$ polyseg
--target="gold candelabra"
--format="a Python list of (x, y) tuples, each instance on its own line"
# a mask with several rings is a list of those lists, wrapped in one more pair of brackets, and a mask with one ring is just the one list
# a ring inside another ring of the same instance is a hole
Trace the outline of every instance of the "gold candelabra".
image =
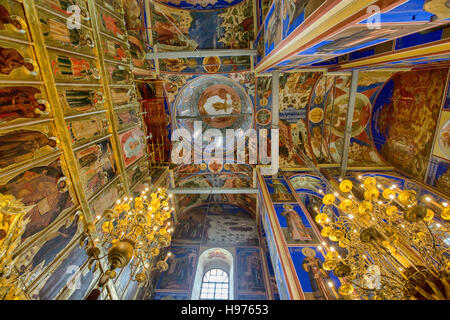
[[(91, 268), (98, 268), (100, 251), (99, 247), (109, 248), (107, 253), (109, 269), (100, 277), (99, 288), (103, 287), (108, 280), (116, 277), (116, 269), (123, 268), (131, 263), (131, 272), (134, 276), (133, 280), (142, 283), (146, 282), (150, 272), (156, 270), (164, 271), (168, 269), (167, 259), (171, 256), (170, 251), (164, 260), (155, 261), (160, 254), (161, 249), (169, 246), (171, 242), (171, 234), (173, 230), (170, 220), (173, 208), (169, 208), (168, 197), (165, 190), (161, 189), (147, 197), (148, 187), (141, 195), (135, 198), (127, 198), (119, 199), (113, 209), (109, 209), (104, 212), (105, 221), (102, 225), (102, 240), (97, 237), (89, 242), (87, 249), (88, 254), (92, 257), (90, 264)], [(87, 299), (97, 298), (101, 290), (95, 289)]]
[[(447, 228), (450, 217), (450, 208), (447, 203), (440, 204), (429, 197), (425, 198), (426, 206), (418, 202), (415, 190), (403, 190), (395, 185), (388, 186), (378, 183), (374, 177), (364, 178), (360, 176), (361, 186), (354, 190), (352, 181), (348, 180), (341, 181), (335, 192), (324, 195), (323, 199), (324, 209), (314, 218), (321, 227), (321, 234), (326, 240), (319, 249), (326, 257), (322, 268), (331, 272), (340, 279), (341, 285), (338, 291), (342, 296), (353, 299), (416, 299), (445, 300), (450, 299), (450, 271), (449, 248), (445, 241), (448, 237)], [(434, 220), (436, 213), (440, 214), (440, 221)]]

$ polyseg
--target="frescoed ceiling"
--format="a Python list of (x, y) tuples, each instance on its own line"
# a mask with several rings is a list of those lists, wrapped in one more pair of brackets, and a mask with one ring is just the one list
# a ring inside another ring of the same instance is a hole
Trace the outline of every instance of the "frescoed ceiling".
[(235, 5), (240, 3), (245, 0), (154, 0), (156, 2), (177, 8), (189, 10), (209, 10), (224, 9)]

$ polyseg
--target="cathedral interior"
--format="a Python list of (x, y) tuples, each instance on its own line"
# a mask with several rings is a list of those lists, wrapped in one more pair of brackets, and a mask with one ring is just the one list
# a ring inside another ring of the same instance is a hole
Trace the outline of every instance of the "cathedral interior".
[(11, 300), (450, 300), (450, 29), (450, 1), (444, 0), (0, 0), (0, 299)]

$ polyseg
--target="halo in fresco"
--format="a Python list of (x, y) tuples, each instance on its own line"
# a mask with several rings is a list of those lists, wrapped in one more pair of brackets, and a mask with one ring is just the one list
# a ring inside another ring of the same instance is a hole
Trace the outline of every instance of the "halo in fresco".
[[(253, 105), (251, 100), (242, 86), (228, 77), (220, 75), (210, 75), (196, 78), (186, 84), (180, 91), (174, 103), (173, 122), (175, 125), (175, 129), (182, 128), (193, 134), (195, 121), (201, 121), (203, 132), (208, 129), (219, 129), (222, 133), (222, 137), (226, 136), (226, 129), (242, 129), (244, 132), (253, 127)], [(203, 145), (206, 147), (209, 143), (204, 141)], [(222, 150), (227, 153), (234, 150), (227, 150)]]
[(439, 145), (444, 154), (449, 158), (450, 158), (450, 120), (448, 120), (442, 127), (439, 132), (438, 137)]
[[(333, 108), (328, 104), (326, 109), (325, 116), (328, 123), (332, 123), (332, 133), (339, 137), (344, 137), (346, 122), (349, 97), (347, 93), (335, 99)], [(352, 136), (358, 136), (366, 127), (370, 118), (371, 104), (367, 96), (357, 92), (356, 98), (352, 129)]]

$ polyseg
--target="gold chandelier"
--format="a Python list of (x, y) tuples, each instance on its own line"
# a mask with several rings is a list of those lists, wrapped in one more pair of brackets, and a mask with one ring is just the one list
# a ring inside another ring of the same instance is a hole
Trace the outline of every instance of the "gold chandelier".
[[(160, 254), (161, 249), (169, 246), (171, 242), (171, 234), (173, 230), (170, 220), (173, 209), (169, 207), (168, 198), (165, 190), (161, 189), (147, 197), (148, 187), (139, 197), (119, 199), (113, 209), (109, 209), (104, 212), (105, 221), (102, 225), (103, 236), (90, 241), (86, 251), (92, 258), (90, 264), (91, 268), (98, 268), (100, 251), (99, 246), (109, 248), (107, 255), (109, 268), (101, 277), (99, 283), (100, 288), (104, 286), (108, 280), (116, 277), (116, 269), (123, 268), (131, 263), (131, 274), (134, 275), (133, 280), (142, 283), (146, 281), (150, 272), (157, 269), (164, 271), (168, 269), (167, 259), (171, 256), (170, 251), (164, 260), (155, 261)], [(94, 295), (96, 300), (100, 292), (96, 288)]]
[[(323, 268), (331, 272), (342, 281), (338, 292), (347, 299), (415, 299), (446, 300), (450, 299), (450, 271), (449, 248), (445, 241), (448, 237), (447, 228), (450, 217), (450, 208), (447, 203), (440, 204), (426, 196), (427, 207), (418, 203), (416, 192), (412, 190), (403, 190), (395, 185), (388, 186), (378, 183), (374, 177), (363, 179), (360, 175), (361, 187), (354, 190), (351, 180), (342, 181), (336, 191), (325, 195), (322, 200), (325, 206), (315, 219), (321, 227), (321, 235), (331, 241), (323, 242), (319, 249), (325, 256)], [(435, 222), (434, 217), (439, 212), (441, 221)], [(340, 211), (333, 210), (333, 206)]]

